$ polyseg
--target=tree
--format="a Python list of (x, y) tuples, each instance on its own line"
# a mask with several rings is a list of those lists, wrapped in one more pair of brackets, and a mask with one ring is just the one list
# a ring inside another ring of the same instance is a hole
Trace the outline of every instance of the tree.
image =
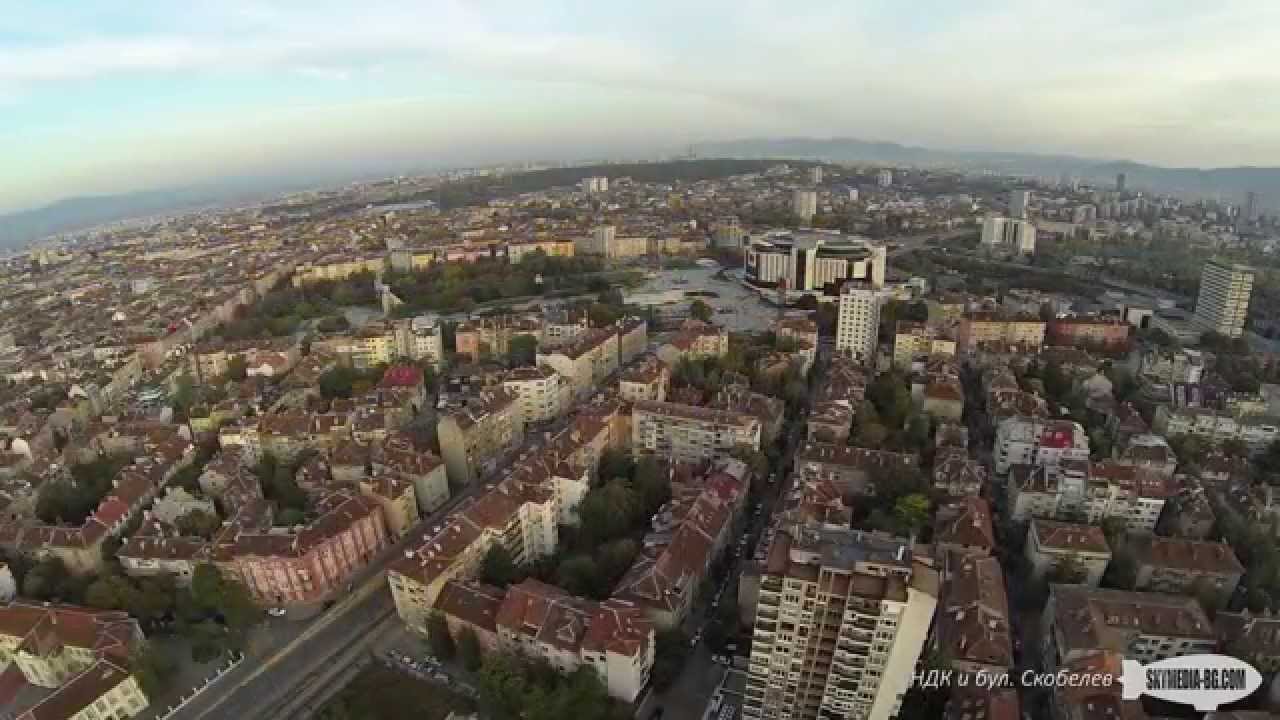
[(194, 382), (190, 375), (184, 372), (175, 382), (175, 386), (170, 395), (170, 403), (173, 409), (177, 413), (184, 414), (190, 409), (195, 399)]
[(701, 299), (697, 299), (690, 305), (690, 317), (705, 322), (710, 322), (714, 317), (714, 309), (707, 303)]
[(129, 669), (137, 680), (141, 689), (148, 699), (153, 700), (168, 687), (176, 668), (172, 659), (151, 644), (144, 642), (135, 647), (129, 658)]
[(435, 657), (443, 661), (451, 660), (455, 656), (457, 649), (443, 614), (437, 611), (433, 611), (427, 616), (426, 626), (432, 653)]
[(227, 364), (226, 376), (229, 380), (238, 381), (244, 381), (247, 377), (247, 363), (243, 355), (239, 354), (235, 354), (230, 357)]
[(592, 327), (597, 328), (605, 327), (614, 324), (621, 315), (614, 307), (600, 303), (593, 303), (588, 309), (588, 318)]
[(615, 448), (606, 448), (601, 454), (598, 464), (597, 476), (604, 480), (610, 480), (616, 478), (632, 478), (636, 470), (636, 464), (633, 460), (631, 454)]
[(644, 511), (643, 517), (650, 517), (660, 509), (671, 497), (671, 489), (670, 478), (663, 470), (659, 461), (652, 456), (644, 456), (635, 466), (633, 484), (634, 490), (639, 494)]
[(556, 585), (573, 595), (595, 597), (601, 597), (603, 591), (608, 593), (599, 567), (594, 558), (589, 555), (581, 554), (572, 556), (561, 563), (556, 572)]
[(458, 656), (466, 669), (473, 672), (480, 669), (483, 659), (479, 641), (474, 630), (468, 626), (460, 633), (457, 642), (457, 648)]
[(352, 397), (354, 386), (359, 374), (352, 368), (339, 365), (323, 373), (318, 380), (318, 386), (322, 397), (327, 399), (338, 398), (348, 398)]
[(1046, 575), (1046, 581), (1050, 583), (1069, 584), (1078, 584), (1087, 580), (1088, 572), (1075, 555), (1066, 555), (1061, 558), (1049, 571)]
[(927, 497), (922, 494), (912, 493), (899, 498), (894, 505), (894, 519), (904, 533), (912, 535), (918, 534), (929, 521), (930, 517), (930, 503)]
[(886, 427), (898, 429), (902, 427), (910, 413), (912, 404), (910, 393), (906, 386), (904, 378), (895, 371), (880, 374), (868, 387), (866, 397), (870, 400)]
[(690, 652), (689, 640), (677, 626), (660, 632), (656, 635), (655, 658), (651, 674), (655, 690), (661, 691), (671, 687), (679, 676)]
[(502, 543), (495, 543), (488, 551), (483, 559), (480, 573), (482, 581), (500, 588), (504, 588), (518, 581), (520, 572), (511, 554)]
[(508, 350), (508, 364), (513, 367), (531, 366), (535, 364), (538, 347), (538, 339), (532, 335), (521, 334), (510, 338)]
[(176, 519), (175, 526), (183, 536), (210, 538), (221, 528), (221, 520), (215, 515), (198, 508), (190, 511)]

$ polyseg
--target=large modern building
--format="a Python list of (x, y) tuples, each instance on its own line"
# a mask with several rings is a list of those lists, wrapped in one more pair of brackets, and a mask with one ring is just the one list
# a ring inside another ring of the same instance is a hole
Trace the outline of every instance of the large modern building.
[(792, 209), (794, 214), (803, 222), (807, 223), (811, 221), (816, 214), (817, 208), (817, 193), (812, 190), (796, 189), (793, 194)]
[(1031, 196), (1031, 192), (1027, 190), (1014, 190), (1010, 192), (1008, 204), (1010, 217), (1017, 219), (1026, 219), (1030, 204)]
[(636, 454), (651, 453), (674, 461), (696, 463), (728, 456), (733, 449), (743, 445), (752, 450), (760, 450), (761, 424), (757, 418), (748, 414), (665, 402), (639, 401), (634, 404), (632, 419), (632, 444)]
[(836, 347), (838, 351), (849, 353), (852, 357), (864, 363), (871, 363), (874, 359), (878, 336), (880, 298), (878, 293), (866, 283), (847, 283), (841, 291), (836, 338)]
[(458, 485), (470, 483), (500, 459), (502, 455), (517, 446), (524, 437), (524, 414), (518, 395), (503, 388), (483, 391), (469, 401), (467, 406), (443, 416), (438, 424), (438, 437), (449, 480)]
[(776, 288), (782, 282), (788, 292), (809, 293), (828, 290), (831, 295), (844, 280), (866, 280), (877, 290), (884, 285), (887, 254), (884, 247), (873, 245), (863, 238), (816, 232), (796, 234), (771, 235), (754, 238), (746, 253), (746, 278), (749, 283), (761, 288)]
[(908, 540), (868, 535), (856, 530), (806, 527), (778, 531), (767, 546), (756, 589), (753, 642), (742, 713), (747, 720), (815, 720), (819, 718), (886, 720), (896, 715), (928, 634), (940, 593), (937, 570), (914, 561)]
[(1034, 254), (1036, 239), (1036, 229), (1034, 223), (1018, 218), (988, 217), (983, 221), (981, 240), (983, 247), (997, 248), (1026, 255)]
[(1195, 323), (1207, 330), (1211, 330), (1233, 338), (1241, 336), (1248, 313), (1248, 308), (1255, 275), (1255, 269), (1244, 265), (1210, 261), (1204, 267), (1195, 312)]

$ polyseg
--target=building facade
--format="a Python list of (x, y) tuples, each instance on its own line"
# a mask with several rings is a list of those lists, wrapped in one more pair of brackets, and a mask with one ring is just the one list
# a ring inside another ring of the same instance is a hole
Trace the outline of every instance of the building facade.
[(1196, 324), (1206, 329), (1234, 338), (1241, 336), (1248, 316), (1248, 309), (1256, 270), (1244, 265), (1210, 261), (1204, 265), (1194, 316)]

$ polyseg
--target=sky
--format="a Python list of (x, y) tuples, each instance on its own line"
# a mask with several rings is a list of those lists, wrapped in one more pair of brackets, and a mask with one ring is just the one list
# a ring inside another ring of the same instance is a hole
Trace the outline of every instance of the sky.
[(70, 196), (205, 184), (229, 178), (326, 176), (520, 160), (643, 157), (705, 141), (778, 136), (851, 137), (943, 148), (1064, 153), (1181, 166), (1280, 165), (1280, 4), (1272, 0), (1063, 2), (971, 0), (788, 0), (605, 1), (263, 0), (0, 0), (0, 212), (36, 206)]

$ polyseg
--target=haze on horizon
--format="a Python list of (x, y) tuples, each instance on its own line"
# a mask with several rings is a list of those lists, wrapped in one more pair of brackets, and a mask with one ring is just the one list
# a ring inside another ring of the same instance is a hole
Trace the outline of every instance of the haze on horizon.
[(0, 10), (0, 212), (40, 205), (66, 197), (208, 183), (226, 177), (385, 172), (435, 165), (562, 157), (621, 157), (672, 150), (693, 142), (767, 136), (856, 137), (941, 148), (1075, 154), (1180, 166), (1280, 165), (1280, 67), (1271, 58), (1280, 25), (1280, 4), (1256, 0), (1219, 4), (1138, 0), (1082, 7), (1053, 2), (762, 2), (538, 3), (483, 0), (464, 2), (248, 0), (22, 3), (10, 0)]

